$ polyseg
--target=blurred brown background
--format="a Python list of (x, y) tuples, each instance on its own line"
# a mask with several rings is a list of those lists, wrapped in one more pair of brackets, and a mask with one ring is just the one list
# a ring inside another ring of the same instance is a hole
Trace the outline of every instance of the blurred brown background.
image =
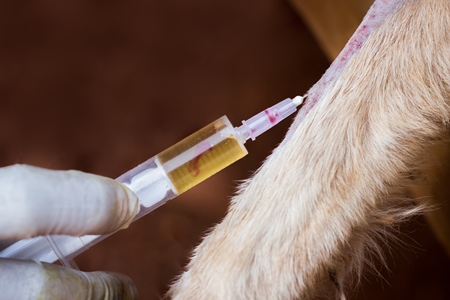
[[(216, 1), (199, 0), (191, 1), (134, 0), (124, 1), (47, 0), (43, 1), (0, 1), (0, 166), (23, 163), (54, 169), (76, 169), (112, 177), (116, 177), (225, 113), (235, 125), (277, 101), (303, 93), (320, 78), (329, 63), (302, 20), (287, 2), (282, 0)], [(94, 247), (76, 260), (82, 270), (111, 270), (127, 274), (136, 282), (142, 299), (158, 299), (174, 276), (180, 273), (192, 249), (207, 229), (223, 217), (238, 180), (247, 178), (282, 139), (290, 121), (286, 121), (248, 145), (250, 155), (207, 181)], [(449, 286), (450, 262), (420, 217), (401, 229), (407, 245), (388, 254), (390, 272), (383, 270), (384, 280), (368, 273), (349, 299), (450, 299)]]

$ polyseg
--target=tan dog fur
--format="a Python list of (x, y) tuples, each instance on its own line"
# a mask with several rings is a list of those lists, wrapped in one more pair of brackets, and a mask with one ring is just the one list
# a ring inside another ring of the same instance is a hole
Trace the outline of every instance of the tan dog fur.
[[(314, 106), (306, 104), (284, 141), (267, 160), (254, 177), (242, 186), (223, 222), (217, 225), (196, 249), (187, 271), (171, 289), (170, 294), (173, 299), (309, 299), (340, 297), (345, 299), (344, 290), (351, 273), (359, 274), (369, 251), (379, 252), (377, 237), (385, 238), (391, 225), (418, 212), (420, 208), (412, 206), (404, 191), (416, 178), (419, 162), (430, 146), (440, 140), (446, 128), (450, 114), (450, 2), (443, 0), (411, 0), (401, 2), (400, 6), (370, 35), (359, 51), (354, 54), (338, 77), (323, 89)], [(314, 94), (310, 93), (307, 101), (312, 101)]]

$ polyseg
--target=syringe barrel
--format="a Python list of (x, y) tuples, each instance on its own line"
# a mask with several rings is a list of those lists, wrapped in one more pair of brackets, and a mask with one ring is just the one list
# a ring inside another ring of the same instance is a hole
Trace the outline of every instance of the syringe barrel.
[(173, 184), (176, 191), (180, 194), (191, 188), (206, 179), (243, 157), (248, 153), (245, 147), (238, 136), (235, 129), (225, 115), (157, 155), (159, 162)]
[[(201, 182), (246, 155), (247, 151), (227, 117), (223, 116), (210, 124), (124, 174), (115, 179), (124, 184), (136, 194), (140, 202), (139, 211), (133, 221), (137, 220), (173, 198)], [(19, 241), (0, 252), (0, 257), (5, 257), (21, 259), (34, 259), (52, 263), (59, 259), (64, 262), (72, 259), (92, 246), (110, 235), (88, 235), (77, 237), (58, 235), (48, 237), (53, 243), (48, 242), (47, 237), (38, 237)]]

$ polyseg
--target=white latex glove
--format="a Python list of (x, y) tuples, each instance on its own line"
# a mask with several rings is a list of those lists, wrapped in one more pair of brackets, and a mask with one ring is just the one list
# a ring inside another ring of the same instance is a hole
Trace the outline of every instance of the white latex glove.
[[(23, 165), (0, 168), (0, 240), (20, 239), (49, 234), (63, 234), (79, 236), (89, 234), (106, 234), (128, 226), (138, 210), (138, 201), (136, 196), (123, 185), (111, 179), (77, 171), (55, 171)], [(33, 261), (24, 261), (8, 259), (0, 259), (0, 299), (133, 299), (137, 297), (136, 289), (130, 278), (120, 274), (100, 272), (86, 273), (50, 264)]]

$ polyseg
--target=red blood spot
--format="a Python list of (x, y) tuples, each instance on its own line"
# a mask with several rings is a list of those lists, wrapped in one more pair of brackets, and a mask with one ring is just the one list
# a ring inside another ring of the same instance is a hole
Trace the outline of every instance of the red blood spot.
[(199, 162), (202, 156), (208, 151), (208, 152), (212, 151), (212, 147), (209, 147), (207, 150), (201, 153), (195, 157), (189, 162), (188, 166), (188, 170), (191, 176), (195, 177), (199, 175), (200, 173)]
[(267, 116), (268, 117), (271, 124), (275, 124), (277, 121), (279, 117), (279, 113), (273, 114), (268, 110), (266, 110), (264, 111)]

